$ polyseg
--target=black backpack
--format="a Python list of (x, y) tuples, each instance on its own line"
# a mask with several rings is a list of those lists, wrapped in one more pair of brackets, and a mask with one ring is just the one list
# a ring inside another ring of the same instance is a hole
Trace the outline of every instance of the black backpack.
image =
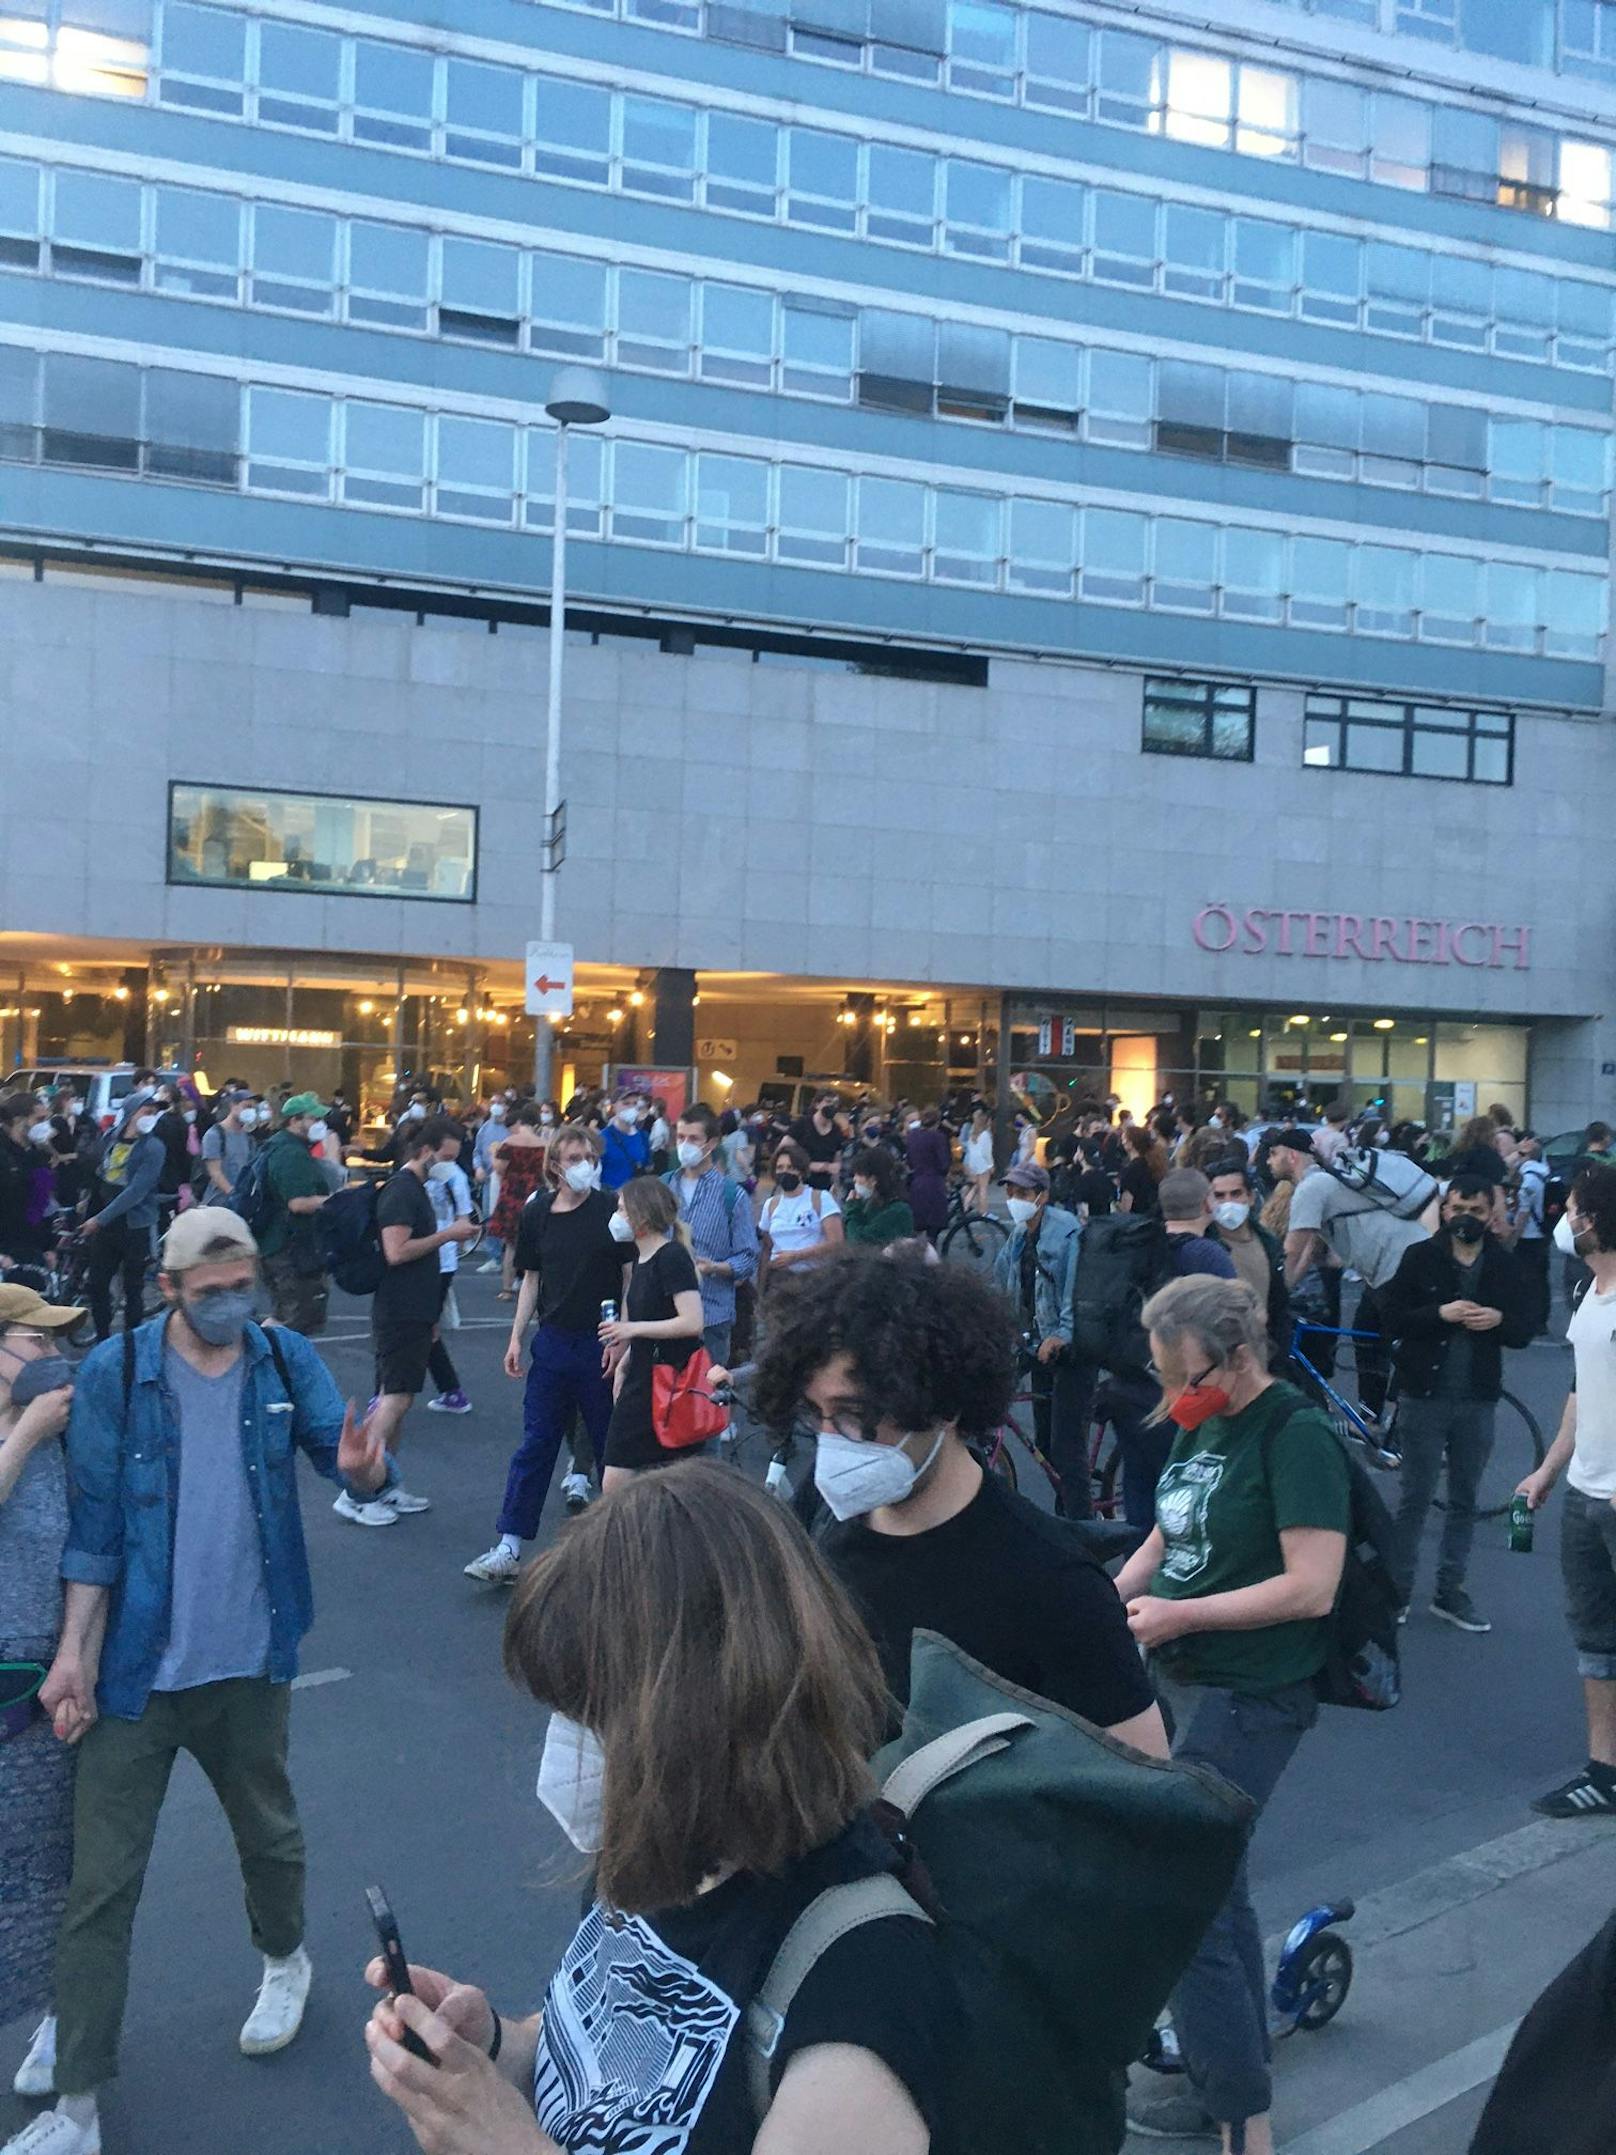
[(247, 1160), (234, 1184), (227, 1202), (258, 1239), (266, 1229), (273, 1213), (274, 1199), (269, 1183), (268, 1147), (257, 1147)]
[(386, 1267), (377, 1216), (380, 1191), (376, 1179), (370, 1177), (333, 1193), (314, 1215), (322, 1256), (334, 1282), (343, 1292), (356, 1296), (373, 1295), (385, 1275)]
[[(1313, 1681), (1321, 1703), (1383, 1712), (1399, 1704), (1402, 1695), (1398, 1619), (1401, 1603), (1392, 1568), (1395, 1528), (1393, 1517), (1366, 1468), (1332, 1427), (1347, 1463), (1349, 1479), (1350, 1525), (1342, 1575), (1330, 1621), (1326, 1662)], [(1287, 1422), (1264, 1441), (1265, 1470), (1272, 1443), (1282, 1438)]]
[(1073, 1290), (1072, 1355), (1075, 1362), (1123, 1373), (1142, 1373), (1149, 1363), (1148, 1339), (1140, 1315), (1145, 1301), (1173, 1275), (1167, 1232), (1158, 1215), (1112, 1213), (1086, 1222), (1079, 1244)]

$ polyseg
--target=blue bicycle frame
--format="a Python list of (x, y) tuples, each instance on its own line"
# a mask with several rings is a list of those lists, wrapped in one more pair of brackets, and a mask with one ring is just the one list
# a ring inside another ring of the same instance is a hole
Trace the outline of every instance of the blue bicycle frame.
[(1397, 1456), (1385, 1442), (1389, 1427), (1385, 1421), (1342, 1393), (1309, 1357), (1302, 1343), (1308, 1337), (1369, 1343), (1384, 1347), (1380, 1334), (1327, 1326), (1299, 1319), (1294, 1322), (1289, 1352), (1291, 1361), (1320, 1394), (1330, 1411), (1339, 1418), (1344, 1433), (1352, 1436), (1378, 1457), (1391, 1462)]

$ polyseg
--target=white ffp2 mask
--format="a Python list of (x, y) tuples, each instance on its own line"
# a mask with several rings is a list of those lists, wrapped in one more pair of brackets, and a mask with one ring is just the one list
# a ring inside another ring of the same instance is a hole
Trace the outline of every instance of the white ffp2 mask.
[(814, 1475), (816, 1489), (839, 1523), (865, 1515), (880, 1507), (906, 1502), (941, 1450), (945, 1430), (939, 1429), (927, 1458), (917, 1466), (901, 1444), (885, 1445), (873, 1441), (850, 1439), (835, 1432), (818, 1435)]
[(559, 1713), (553, 1713), (548, 1727), (538, 1775), (536, 1795), (580, 1853), (596, 1854), (602, 1846), (604, 1801), (604, 1753), (598, 1740), (590, 1731)]

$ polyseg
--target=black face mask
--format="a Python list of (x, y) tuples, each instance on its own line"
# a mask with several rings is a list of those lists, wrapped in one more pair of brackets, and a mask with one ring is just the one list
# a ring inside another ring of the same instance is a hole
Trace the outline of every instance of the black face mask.
[(800, 1173), (794, 1170), (780, 1170), (775, 1177), (778, 1186), (784, 1193), (793, 1193), (800, 1187), (802, 1179)]
[(1482, 1219), (1468, 1215), (1462, 1215), (1449, 1222), (1451, 1235), (1456, 1242), (1471, 1247), (1481, 1243), (1487, 1232), (1487, 1223)]

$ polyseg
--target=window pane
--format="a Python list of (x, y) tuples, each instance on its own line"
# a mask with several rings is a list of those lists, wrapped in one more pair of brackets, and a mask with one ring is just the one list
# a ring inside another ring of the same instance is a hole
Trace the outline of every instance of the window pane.
[(524, 78), (520, 71), (450, 57), (445, 63), (447, 125), (444, 145), (450, 157), (493, 163), (511, 168), (519, 167), (524, 129)]
[(936, 373), (936, 327), (928, 318), (873, 309), (861, 313), (859, 329), (859, 402), (872, 407), (929, 414), (934, 404)]
[(1160, 102), (1156, 85), (1161, 49), (1154, 41), (1126, 31), (1103, 29), (1097, 37), (1097, 90), (1095, 108), (1097, 117), (1112, 124), (1144, 128)]
[(1354, 583), (1356, 599), (1355, 627), (1360, 633), (1404, 637), (1413, 634), (1413, 611), (1417, 558), (1413, 553), (1398, 549), (1366, 545), (1359, 548), (1354, 559)]
[(850, 310), (836, 308), (833, 303), (824, 307), (786, 304), (782, 312), (782, 386), (788, 393), (827, 396), (846, 402), (852, 392), (853, 355), (856, 320)]
[(611, 137), (611, 94), (607, 91), (542, 75), (537, 78), (536, 136), (533, 165), (536, 172), (604, 186), (608, 180)]
[(1151, 753), (1202, 755), (1209, 753), (1209, 706), (1205, 693), (1193, 685), (1168, 682), (1146, 682), (1142, 746)]
[(1017, 499), (1010, 506), (1008, 582), (1011, 588), (1051, 596), (1071, 596), (1075, 555), (1075, 512), (1065, 505), (1044, 501)]
[(529, 337), (534, 350), (598, 360), (604, 356), (607, 313), (607, 265), (575, 256), (534, 253), (530, 258), (532, 324)]
[(1612, 185), (1612, 152), (1606, 145), (1565, 140), (1559, 144), (1559, 196), (1556, 213), (1560, 221), (1604, 230), (1611, 223)]
[(623, 180), (624, 187), (674, 199), (689, 199), (693, 196), (696, 159), (696, 113), (692, 108), (648, 98), (624, 97), (622, 104)]
[(1158, 606), (1203, 613), (1213, 611), (1217, 579), (1217, 531), (1212, 524), (1185, 519), (1160, 518), (1155, 525), (1152, 602)]
[(1219, 213), (1168, 203), (1163, 214), (1164, 291), (1178, 295), (1219, 301), (1223, 297), (1228, 220)]
[(1143, 604), (1149, 527), (1147, 518), (1128, 512), (1089, 508), (1083, 513), (1082, 594), (1085, 599), (1116, 603)]
[(442, 240), (440, 324), (441, 333), (512, 347), (519, 341), (520, 255), (517, 248), (447, 236)]
[(1014, 418), (1017, 425), (1041, 425), (1075, 431), (1082, 403), (1082, 353), (1077, 347), (1038, 337), (1019, 335), (1014, 339)]
[(1348, 768), (1370, 772), (1401, 774), (1405, 770), (1406, 736), (1403, 728), (1357, 721), (1349, 723), (1345, 729), (1345, 763)]
[(1302, 313), (1308, 319), (1350, 327), (1358, 325), (1362, 272), (1360, 243), (1337, 235), (1310, 231), (1303, 234)]
[(138, 182), (83, 172), (59, 171), (55, 174), (52, 260), (57, 273), (137, 286), (141, 277), (141, 189)]
[(857, 555), (858, 567), (918, 578), (924, 571), (925, 490), (916, 484), (863, 477), (858, 480)]
[(952, 159), (945, 166), (945, 191), (946, 243), (950, 250), (996, 260), (1008, 258), (1008, 236), (1011, 226), (1012, 179), (1008, 170)]
[(1591, 660), (1598, 659), (1607, 615), (1608, 594), (1605, 578), (1570, 571), (1550, 570), (1544, 578), (1543, 606), (1546, 626), (1545, 650), (1552, 655)]
[(768, 526), (769, 467), (763, 461), (702, 453), (697, 459), (696, 484), (696, 545), (760, 558), (767, 552)]
[(1002, 504), (999, 498), (939, 488), (934, 497), (934, 574), (941, 580), (996, 586), (999, 572), (998, 559), (1001, 543)]
[(1299, 233), (1291, 228), (1252, 218), (1233, 219), (1235, 288), (1232, 296), (1236, 305), (1289, 313), (1298, 276)]
[(1085, 25), (1038, 10), (1029, 10), (1024, 17), (1026, 61), (1026, 102), (1086, 115), (1091, 66), (1091, 33)]
[(430, 245), (427, 233), (402, 227), (355, 220), (349, 225), (349, 319), (408, 328), (426, 327)]
[(1152, 361), (1137, 354), (1094, 349), (1089, 355), (1089, 394), (1086, 430), (1089, 440), (1140, 448), (1150, 446), (1154, 390)]
[(1414, 100), (1377, 91), (1374, 97), (1374, 118), (1370, 141), (1370, 178), (1378, 183), (1422, 191), (1426, 190), (1431, 162), (1431, 108)]
[(329, 487), (330, 439), (333, 404), (326, 397), (254, 387), (248, 393), (249, 485), (256, 488), (326, 497)]
[(345, 407), (344, 499), (365, 504), (420, 509), (425, 457), (425, 415), (396, 407), (350, 401)]
[(930, 247), (933, 241), (938, 160), (926, 153), (871, 145), (867, 158), (869, 201), (866, 229), (872, 237), (892, 242)]
[(708, 142), (706, 198), (710, 206), (734, 212), (772, 216), (777, 185), (778, 131), (772, 124), (713, 112), (708, 115)]
[(1008, 412), (1010, 377), (1010, 338), (1008, 332), (945, 321), (940, 325), (938, 345), (938, 409), (943, 415), (984, 420), (1002, 420)]
[(438, 514), (507, 523), (511, 520), (515, 480), (516, 429), (508, 424), (441, 414), (437, 421), (435, 506)]
[(772, 382), (775, 305), (772, 295), (746, 288), (707, 283), (701, 290), (701, 372), (708, 378), (766, 387)]
[(1289, 73), (1242, 63), (1238, 73), (1235, 149), (1243, 155), (1295, 157), (1298, 128), (1298, 78)]
[(135, 471), (139, 461), (141, 379), (139, 368), (119, 362), (51, 353), (43, 355), (44, 460), (121, 471)]
[(1229, 61), (1210, 54), (1180, 50), (1168, 52), (1165, 132), (1172, 138), (1218, 148), (1229, 146), (1233, 69)]
[(858, 146), (850, 138), (794, 127), (787, 134), (788, 216), (792, 221), (837, 231), (853, 231), (856, 223)]
[(1414, 775), (1463, 779), (1469, 776), (1469, 738), (1466, 732), (1427, 729), (1416, 725), (1412, 735), (1410, 769)]
[(216, 9), (188, 5), (185, 0), (168, 0), (163, 12), (162, 62), (164, 71), (173, 70), (238, 83), (244, 80), (246, 19)]
[(1293, 431), (1293, 384), (1283, 376), (1232, 372), (1228, 378), (1227, 440), (1226, 451), (1229, 460), (1282, 471), (1290, 468)]
[(1147, 198), (1104, 190), (1093, 191), (1093, 275), (1102, 280), (1145, 287), (1154, 286), (1155, 277), (1157, 204)]
[(779, 509), (778, 556), (782, 559), (839, 567), (846, 566), (849, 523), (849, 481), (844, 474), (782, 465), (778, 473)]
[(1087, 189), (1079, 184), (1027, 175), (1020, 184), (1020, 260), (1024, 266), (1080, 274), (1083, 263)]
[(320, 214), (259, 204), (253, 212), (253, 292), (256, 303), (321, 314), (333, 311), (336, 220)]
[(1285, 543), (1280, 534), (1255, 529), (1231, 527), (1223, 531), (1223, 613), (1260, 620), (1279, 620), (1283, 611)]
[(172, 477), (189, 483), (235, 486), (237, 482), (241, 392), (236, 382), (164, 369), (150, 369), (146, 377), (146, 470), (153, 475)]
[(266, 21), (260, 24), (258, 117), (264, 123), (334, 134), (338, 123), (337, 107), (340, 93), (341, 39), (325, 32)]
[(177, 785), (171, 789), (168, 878), (171, 883), (202, 882), (262, 890), (326, 891), (470, 902), (475, 898), (476, 810), (419, 803), (244, 791)]
[(395, 147), (423, 150), (430, 146), (435, 72), (433, 56), (401, 47), (382, 45), (359, 39), (354, 43), (354, 138)]
[(613, 534), (618, 537), (671, 545), (684, 544), (689, 460), (683, 451), (617, 441), (613, 446)]
[(1420, 564), (1421, 613), (1419, 634), (1427, 640), (1470, 645), (1475, 639), (1477, 622), (1482, 612), (1481, 563), (1471, 558), (1433, 554), (1424, 556)]
[(236, 297), (241, 249), (242, 204), (233, 198), (159, 185), (155, 190), (156, 283), (163, 289), (185, 293)]
[(622, 268), (618, 274), (618, 356), (621, 364), (679, 373), (688, 373), (692, 343), (693, 285), (688, 278)]
[(1349, 589), (1352, 549), (1346, 542), (1299, 536), (1292, 541), (1292, 593), (1289, 618), (1292, 626), (1344, 631), (1349, 624)]

